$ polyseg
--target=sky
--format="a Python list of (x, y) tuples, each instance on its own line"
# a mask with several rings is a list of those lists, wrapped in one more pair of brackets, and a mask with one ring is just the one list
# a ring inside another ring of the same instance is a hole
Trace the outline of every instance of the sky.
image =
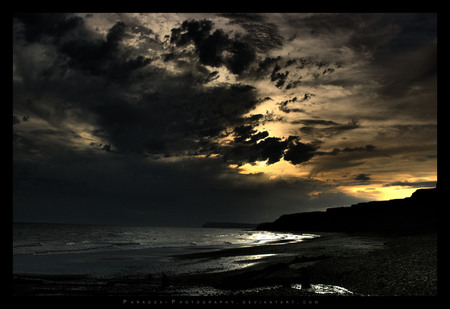
[(168, 226), (201, 226), (204, 222), (219, 221), (255, 223), (273, 221), (283, 214), (322, 210), (372, 200), (385, 200), (408, 197), (417, 189), (435, 187), (437, 180), (437, 15), (430, 13), (57, 13), (15, 14), (12, 19), (13, 165), (13, 221)]

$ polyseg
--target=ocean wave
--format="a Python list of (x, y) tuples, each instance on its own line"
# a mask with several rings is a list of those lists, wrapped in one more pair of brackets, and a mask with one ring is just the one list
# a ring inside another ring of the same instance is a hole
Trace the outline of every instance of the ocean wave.
[(290, 242), (296, 242), (316, 236), (311, 234), (299, 235), (288, 233), (279, 233), (260, 231), (249, 231), (221, 229), (216, 230), (197, 228), (165, 228), (143, 227), (101, 226), (88, 226), (66, 225), (62, 227), (58, 225), (50, 226), (35, 224), (15, 225), (15, 234), (13, 255), (32, 255), (68, 253), (74, 253), (129, 250), (140, 249), (171, 249), (175, 248), (184, 249), (193, 249), (224, 248), (246, 246), (277, 245)]

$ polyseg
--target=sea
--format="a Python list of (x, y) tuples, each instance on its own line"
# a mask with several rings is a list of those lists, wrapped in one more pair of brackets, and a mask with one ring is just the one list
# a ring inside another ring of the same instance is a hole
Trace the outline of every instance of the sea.
[(169, 227), (127, 226), (93, 225), (26, 223), (14, 223), (12, 248), (13, 254), (13, 274), (86, 274), (102, 277), (131, 276), (160, 273), (169, 275), (198, 272), (215, 272), (231, 270), (246, 267), (265, 257), (265, 255), (224, 257), (217, 259), (192, 259), (186, 260), (173, 258), (177, 255), (198, 252), (264, 245), (277, 245), (304, 241), (319, 236), (312, 234), (283, 233), (234, 228), (191, 228)]

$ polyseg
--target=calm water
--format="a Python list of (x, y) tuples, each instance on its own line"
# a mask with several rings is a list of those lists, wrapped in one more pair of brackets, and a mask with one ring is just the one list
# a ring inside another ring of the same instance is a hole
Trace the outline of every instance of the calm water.
[(288, 233), (279, 233), (238, 229), (182, 228), (147, 227), (111, 226), (52, 224), (38, 224), (18, 223), (13, 225), (13, 273), (73, 273), (84, 273), (101, 276), (132, 275), (147, 273), (183, 273), (199, 271), (222, 271), (246, 266), (265, 256), (244, 256), (239, 258), (247, 262), (236, 263), (236, 257), (230, 258), (223, 258), (213, 261), (181, 261), (170, 258), (170, 255), (192, 252), (217, 250), (228, 248), (297, 242), (316, 236), (310, 234), (300, 235)]

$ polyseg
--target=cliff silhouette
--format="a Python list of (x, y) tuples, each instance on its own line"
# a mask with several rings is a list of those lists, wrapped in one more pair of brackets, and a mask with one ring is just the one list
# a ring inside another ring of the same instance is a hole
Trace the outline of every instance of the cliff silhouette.
[(324, 211), (308, 212), (291, 214), (282, 216), (273, 222), (267, 223), (263, 223), (257, 226), (256, 230), (279, 231), (326, 232), (355, 232), (409, 234), (414, 233), (437, 232), (438, 205), (439, 201), (437, 188), (431, 189), (419, 189), (413, 193), (410, 197), (402, 199), (396, 199), (385, 201), (375, 201), (355, 204), (348, 207), (339, 207), (329, 208)]

